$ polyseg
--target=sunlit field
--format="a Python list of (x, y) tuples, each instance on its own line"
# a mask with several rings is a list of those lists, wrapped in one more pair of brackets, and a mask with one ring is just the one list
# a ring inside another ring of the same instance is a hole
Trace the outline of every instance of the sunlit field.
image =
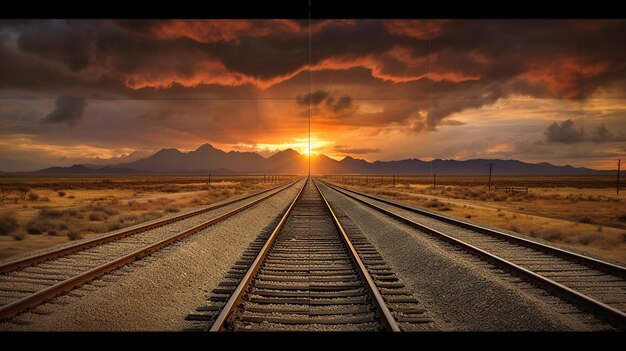
[[(601, 257), (626, 263), (626, 215), (625, 209), (626, 189), (617, 194), (615, 178), (608, 176), (497, 176), (492, 179), (491, 192), (488, 188), (487, 176), (438, 176), (433, 187), (433, 176), (396, 176), (394, 185), (394, 176), (365, 176), (345, 175), (341, 176), (327, 176), (322, 178), (359, 191), (425, 208), (449, 216), (489, 225), (553, 243), (559, 246), (589, 253)], [(508, 192), (501, 187), (528, 187), (528, 192)]]
[(250, 175), (240, 176), (212, 176), (210, 183), (208, 176), (83, 176), (32, 176), (0, 178), (1, 191), (6, 195), (0, 204), (0, 258), (6, 257), (70, 241), (89, 237), (95, 234), (116, 230), (193, 208), (210, 204), (227, 198), (275, 186), (292, 178), (291, 176)]

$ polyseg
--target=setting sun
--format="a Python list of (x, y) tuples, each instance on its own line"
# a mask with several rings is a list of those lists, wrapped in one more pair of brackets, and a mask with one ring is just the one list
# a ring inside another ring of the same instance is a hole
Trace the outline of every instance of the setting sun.
[(309, 149), (309, 143), (308, 138), (301, 138), (293, 139), (293, 142), (288, 143), (272, 144), (257, 144), (258, 150), (264, 151), (275, 152), (288, 149), (292, 149), (303, 155), (316, 154), (320, 150), (324, 148), (333, 143), (334, 142), (323, 140), (311, 137), (311, 143), (312, 153)]

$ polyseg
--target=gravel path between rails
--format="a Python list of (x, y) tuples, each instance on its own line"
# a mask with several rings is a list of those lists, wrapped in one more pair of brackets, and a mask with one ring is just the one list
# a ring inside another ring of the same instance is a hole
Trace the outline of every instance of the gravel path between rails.
[(606, 325), (598, 324), (596, 319), (580, 311), (575, 307), (497, 268), (444, 242), (435, 239), (338, 193), (322, 184), (321, 188), (333, 206), (338, 206), (354, 221), (364, 234), (377, 248), (382, 256), (431, 314), (442, 330), (505, 331), (554, 331), (607, 329)]
[(237, 260), (244, 249), (264, 230), (271, 227), (280, 217), (303, 184), (302, 180), (298, 185), (199, 233), (186, 238), (128, 266), (101, 277), (70, 292), (0, 325), (0, 330), (108, 331), (170, 331), (182, 330), (191, 324), (183, 319), (197, 307), (204, 304), (212, 289), (216, 288), (228, 270)]

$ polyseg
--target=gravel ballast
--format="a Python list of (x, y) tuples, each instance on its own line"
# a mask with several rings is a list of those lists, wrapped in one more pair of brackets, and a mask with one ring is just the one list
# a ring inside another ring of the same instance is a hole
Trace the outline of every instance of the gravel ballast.
[(165, 248), (151, 255), (93, 281), (0, 325), (0, 330), (47, 330), (70, 331), (99, 331), (182, 330), (191, 324), (184, 319), (188, 314), (203, 303), (244, 250), (262, 231), (272, 227), (286, 209), (304, 183), (302, 181), (295, 186), (247, 210)]
[(340, 207), (357, 225), (363, 233), (377, 248), (385, 260), (425, 306), (442, 330), (507, 331), (521, 331), (525, 330), (544, 331), (588, 330), (605, 329), (606, 325), (598, 324), (594, 317), (581, 312), (573, 306), (489, 264), (446, 243), (431, 237), (344, 196), (325, 186), (320, 186), (332, 205)]

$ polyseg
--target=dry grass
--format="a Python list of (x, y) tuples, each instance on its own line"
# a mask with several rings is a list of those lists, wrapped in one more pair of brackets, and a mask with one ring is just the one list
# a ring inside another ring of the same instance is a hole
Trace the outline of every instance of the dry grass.
[(39, 199), (39, 195), (35, 192), (33, 191), (29, 191), (31, 192), (28, 192), (27, 196), (30, 201), (35, 201)]
[(12, 233), (19, 227), (18, 222), (13, 213), (8, 213), (0, 216), (0, 235), (9, 235)]
[[(511, 193), (492, 190), (491, 192), (474, 177), (450, 177), (438, 182), (439, 186), (433, 190), (432, 183), (420, 184), (420, 182), (402, 183), (403, 178), (398, 178), (396, 188), (390, 185), (380, 186), (380, 182), (365, 186), (364, 182), (346, 185), (360, 191), (364, 191), (376, 196), (387, 198), (436, 211), (447, 211), (446, 215), (494, 226), (551, 242), (566, 248), (571, 248), (626, 263), (626, 216), (623, 209), (626, 195), (615, 196), (614, 184), (603, 177), (521, 177), (504, 178), (498, 186), (510, 186), (535, 185), (529, 189), (529, 193)], [(597, 186), (604, 183), (605, 187)]]
[[(120, 229), (171, 214), (177, 213), (191, 208), (205, 205), (231, 197), (277, 185), (277, 183), (259, 183), (249, 176), (212, 176), (211, 186), (207, 187), (206, 178), (199, 176), (110, 176), (104, 178), (92, 176), (82, 177), (29, 176), (17, 178), (0, 178), (0, 184), (12, 190), (12, 196), (0, 208), (0, 234), (4, 235), (0, 241), (0, 258), (105, 232)], [(285, 176), (277, 180), (282, 182), (292, 178)]]

